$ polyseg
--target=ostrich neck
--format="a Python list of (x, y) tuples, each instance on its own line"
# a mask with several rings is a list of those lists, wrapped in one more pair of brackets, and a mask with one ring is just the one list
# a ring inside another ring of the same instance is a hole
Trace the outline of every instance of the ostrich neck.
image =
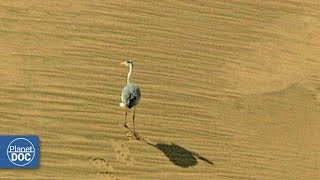
[(127, 78), (127, 84), (131, 83), (130, 82), (130, 78), (132, 71), (132, 65), (130, 63), (129, 68), (129, 70)]

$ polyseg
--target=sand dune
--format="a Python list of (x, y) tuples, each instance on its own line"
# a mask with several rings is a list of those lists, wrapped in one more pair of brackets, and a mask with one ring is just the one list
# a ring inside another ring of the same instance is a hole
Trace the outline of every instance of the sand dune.
[[(37, 134), (41, 140), (41, 168), (34, 170), (0, 170), (1, 179), (13, 178), (48, 178), (53, 179), (70, 178), (144, 179), (318, 179), (320, 174), (320, 143), (319, 138), (320, 120), (320, 63), (319, 59), (320, 45), (320, 4), (316, 1), (209, 1), (194, 1), (178, 0), (162, 2), (154, 1), (135, 1), (109, 2), (100, 0), (88, 1), (13, 1), (0, 1), (0, 84), (0, 134)], [(136, 125), (140, 141), (133, 139), (131, 131), (123, 127), (124, 110), (119, 107), (121, 89), (126, 83), (127, 69), (118, 64), (130, 58), (135, 62), (132, 80), (142, 88), (142, 98), (137, 109)]]

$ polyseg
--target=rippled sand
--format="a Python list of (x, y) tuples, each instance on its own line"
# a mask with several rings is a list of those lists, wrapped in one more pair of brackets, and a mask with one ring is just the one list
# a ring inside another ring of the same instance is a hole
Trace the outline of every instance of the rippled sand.
[[(0, 134), (30, 134), (39, 135), (41, 139), (41, 168), (34, 170), (0, 170), (0, 178), (75, 178), (138, 179), (194, 179), (318, 179), (320, 170), (320, 59), (320, 5), (318, 1), (211, 1), (198, 1), (176, 0), (163, 2), (155, 1), (135, 1), (109, 2), (100, 0), (88, 1), (13, 1), (5, 0), (0, 2), (0, 100)], [(140, 141), (133, 139), (131, 132), (121, 126), (124, 119), (124, 110), (119, 107), (121, 89), (125, 85), (127, 69), (119, 63), (130, 58), (134, 61), (133, 81), (141, 87), (142, 98), (137, 109), (136, 125)]]

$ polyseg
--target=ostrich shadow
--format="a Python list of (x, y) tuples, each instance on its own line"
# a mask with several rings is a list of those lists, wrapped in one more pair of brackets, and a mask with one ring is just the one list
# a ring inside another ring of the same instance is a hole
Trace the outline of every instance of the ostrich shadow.
[(198, 164), (198, 159), (203, 161), (211, 165), (214, 165), (213, 162), (204, 157), (197, 153), (187, 149), (183, 147), (173, 143), (156, 143), (152, 142), (148, 139), (145, 137), (141, 137), (139, 134), (136, 139), (146, 143), (151, 146), (154, 147), (163, 152), (164, 155), (169, 158), (169, 159), (174, 165), (179, 166), (183, 168), (187, 168), (195, 165)]

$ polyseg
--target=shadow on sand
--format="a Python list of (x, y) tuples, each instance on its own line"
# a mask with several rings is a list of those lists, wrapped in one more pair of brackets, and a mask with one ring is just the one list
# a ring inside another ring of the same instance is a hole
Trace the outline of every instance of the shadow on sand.
[(172, 163), (178, 166), (185, 168), (196, 165), (198, 163), (197, 158), (206, 162), (212, 165), (214, 164), (209, 160), (205, 158), (197, 153), (190, 151), (180, 146), (173, 143), (174, 144), (165, 144), (159, 143), (155, 145), (149, 144), (155, 147), (164, 153), (169, 159)]
[(173, 143), (169, 144), (161, 143), (157, 143), (151, 142), (148, 138), (144, 137), (141, 136), (136, 133), (136, 139), (142, 142), (144, 142), (151, 146), (152, 146), (163, 152), (165, 156), (169, 158), (169, 159), (174, 165), (179, 166), (185, 168), (192, 166), (195, 166), (198, 162), (197, 158), (211, 165), (214, 163), (204, 157), (195, 152), (185, 149), (185, 148)]

